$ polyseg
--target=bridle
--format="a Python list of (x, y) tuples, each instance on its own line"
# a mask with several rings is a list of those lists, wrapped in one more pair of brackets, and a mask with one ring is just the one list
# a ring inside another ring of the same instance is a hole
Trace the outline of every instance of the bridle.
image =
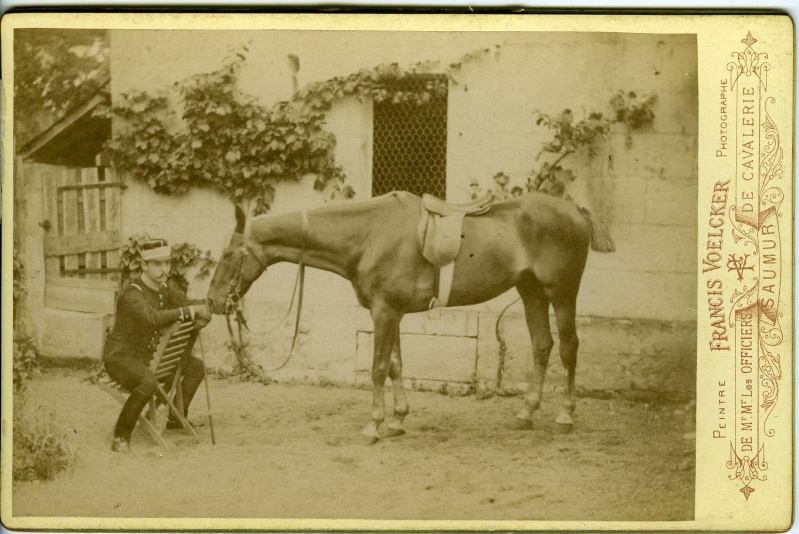
[[(242, 338), (241, 326), (249, 330), (241, 304), (241, 285), (245, 260), (249, 257), (253, 257), (257, 262), (260, 268), (259, 276), (264, 273), (269, 265), (259, 256), (253, 243), (245, 235), (243, 244), (239, 247), (240, 259), (234, 279), (229, 288), (225, 305), (225, 313), (228, 331), (233, 341), (234, 336), (231, 324), (231, 315), (235, 314), (238, 326), (238, 346), (243, 349), (244, 345)], [(292, 295), (292, 299), (286, 313), (276, 326), (265, 333), (270, 333), (280, 327), (289, 316), (299, 285), (299, 293), (295, 329), (289, 354), (279, 366), (269, 370), (268, 372), (276, 371), (284, 367), (291, 358), (298, 337), (304, 289), (305, 266), (304, 262), (308, 230), (308, 218), (307, 211), (302, 211), (302, 234), (300, 254), (298, 262), (298, 271)]]

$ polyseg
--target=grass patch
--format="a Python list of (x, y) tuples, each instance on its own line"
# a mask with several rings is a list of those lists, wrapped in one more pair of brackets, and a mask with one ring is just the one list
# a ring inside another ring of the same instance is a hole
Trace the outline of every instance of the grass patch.
[(13, 481), (39, 481), (52, 480), (59, 472), (72, 470), (77, 459), (77, 450), (69, 443), (69, 432), (58, 426), (55, 405), (48, 409), (42, 406), (27, 411), (24, 403), (15, 409), (13, 421)]

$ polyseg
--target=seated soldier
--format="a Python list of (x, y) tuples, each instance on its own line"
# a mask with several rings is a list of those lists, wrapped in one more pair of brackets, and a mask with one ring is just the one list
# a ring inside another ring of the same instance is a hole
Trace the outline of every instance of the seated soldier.
[[(168, 287), (166, 283), (170, 268), (171, 249), (165, 240), (155, 239), (144, 243), (141, 250), (142, 268), (141, 276), (131, 281), (117, 298), (115, 321), (104, 348), (104, 364), (109, 376), (132, 393), (122, 409), (115, 427), (112, 451), (130, 453), (130, 437), (141, 412), (157, 390), (157, 381), (149, 366), (160, 338), (160, 329), (169, 325), (180, 319), (195, 319), (198, 329), (206, 326), (210, 320), (209, 309), (203, 304), (190, 305), (186, 295)], [(183, 368), (182, 395), (184, 412), (188, 412), (189, 405), (198, 387), (205, 375), (202, 361), (192, 356), (185, 363)], [(167, 424), (168, 429), (182, 428), (179, 422), (171, 412)]]

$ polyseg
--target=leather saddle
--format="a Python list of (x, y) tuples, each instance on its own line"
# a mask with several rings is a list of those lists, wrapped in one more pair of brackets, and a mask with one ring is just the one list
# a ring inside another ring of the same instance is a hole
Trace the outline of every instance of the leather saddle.
[(493, 195), (490, 191), (484, 196), (470, 202), (457, 204), (447, 202), (429, 194), (425, 194), (422, 199), (420, 219), (417, 229), (417, 241), (421, 253), (435, 268), (435, 295), (430, 304), (430, 308), (447, 306), (454, 273), (454, 262), (460, 250), (463, 219), (467, 216), (476, 216), (488, 212), (493, 203)]

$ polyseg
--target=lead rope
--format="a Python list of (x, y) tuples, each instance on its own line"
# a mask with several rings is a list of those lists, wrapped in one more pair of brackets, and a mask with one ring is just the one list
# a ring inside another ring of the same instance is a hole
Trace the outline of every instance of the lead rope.
[[(302, 246), (298, 263), (299, 268), (298, 273), (299, 291), (297, 313), (295, 324), (295, 329), (290, 350), (288, 355), (284, 361), (278, 366), (265, 372), (273, 372), (282, 369), (289, 361), (292, 355), (298, 338), (304, 291), (304, 279), (305, 275), (304, 254), (306, 246), (308, 225), (308, 220), (307, 211), (302, 211)], [(295, 282), (295, 290), (297, 285)], [(293, 292), (292, 301), (294, 296)]]

